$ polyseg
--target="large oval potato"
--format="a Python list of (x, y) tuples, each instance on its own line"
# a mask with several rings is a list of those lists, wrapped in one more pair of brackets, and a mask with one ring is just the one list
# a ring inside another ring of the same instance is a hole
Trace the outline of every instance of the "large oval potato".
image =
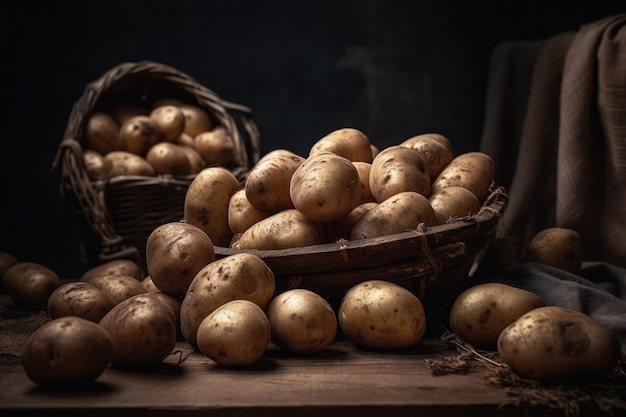
[(228, 223), (233, 235), (236, 235), (242, 233), (253, 225), (273, 214), (273, 212), (271, 212), (259, 209), (248, 200), (244, 186), (233, 193), (229, 202), (228, 213)]
[(535, 262), (561, 269), (574, 274), (579, 274), (583, 260), (583, 241), (581, 235), (573, 229), (561, 227), (551, 227), (540, 231), (533, 236), (528, 245), (524, 254), (524, 261), (529, 262)]
[(498, 338), (497, 347), (500, 357), (513, 371), (531, 378), (551, 381), (564, 380), (571, 382), (572, 378), (586, 378), (600, 376), (611, 372), (618, 363), (621, 353), (620, 341), (608, 328), (591, 317), (578, 311), (558, 306), (545, 306), (530, 311), (504, 329)]
[(133, 116), (120, 127), (119, 140), (121, 146), (121, 150), (137, 155), (143, 156), (151, 147), (162, 139), (161, 133), (156, 121), (148, 116)]
[(501, 283), (490, 282), (475, 285), (463, 291), (454, 301), (450, 311), (449, 318), (451, 329), (463, 339), (474, 346), (483, 347), (495, 347), (500, 334), (505, 328), (530, 310), (546, 305), (541, 298), (532, 292)]
[(320, 244), (325, 241), (325, 236), (323, 227), (320, 223), (310, 219), (296, 209), (286, 209), (259, 221), (251, 226), (235, 239), (231, 246), (236, 249), (266, 249), (270, 250), (300, 247)]
[(295, 207), (294, 206), (289, 192), (292, 175), (306, 159), (296, 154), (290, 153), (280, 152), (268, 154), (259, 160), (251, 169), (246, 179), (245, 185), (246, 195), (249, 201), (258, 209), (267, 211), (274, 212)]
[(146, 263), (148, 273), (156, 287), (166, 293), (178, 296), (183, 296), (197, 273), (205, 266), (215, 260), (214, 246), (211, 240), (203, 230), (191, 224), (180, 222), (169, 222), (155, 228), (148, 237), (146, 243)]
[(111, 336), (113, 344), (113, 355), (111, 361), (114, 365), (123, 365), (134, 366), (160, 362), (170, 354), (175, 346), (177, 339), (176, 319), (173, 311), (169, 305), (154, 293), (146, 293), (131, 297), (119, 303), (101, 319), (100, 324)]
[(185, 127), (184, 132), (194, 138), (199, 134), (203, 132), (212, 130), (214, 127), (214, 122), (209, 113), (204, 109), (194, 104), (177, 102), (179, 103), (177, 105), (183, 113), (185, 117)]
[(405, 288), (388, 281), (378, 280), (369, 280), (356, 285), (347, 291), (339, 307), (338, 316), (341, 328), (348, 338), (359, 345), (377, 349), (400, 349), (409, 347), (419, 342), (425, 333), (426, 325), (425, 311), (419, 298)]
[(160, 132), (161, 136), (160, 140), (171, 142), (175, 141), (184, 131), (185, 127), (185, 116), (180, 107), (170, 104), (164, 104), (153, 108), (149, 113), (149, 117), (153, 119), (156, 123), (157, 127)]
[(25, 262), (16, 262), (6, 270), (2, 279), (2, 288), (17, 303), (27, 307), (46, 309), (49, 297), (62, 283), (58, 275), (48, 267), (35, 262)]
[(468, 189), (483, 203), (494, 180), (495, 170), (493, 159), (487, 154), (480, 152), (468, 152), (459, 155), (454, 158), (432, 182), (431, 193), (438, 191), (443, 188), (451, 186), (460, 186)]
[(353, 162), (360, 161), (370, 163), (372, 162), (372, 151), (369, 138), (360, 130), (353, 128), (340, 128), (329, 133), (315, 142), (309, 152), (309, 157), (325, 152), (330, 152), (343, 157)]
[(118, 275), (131, 276), (137, 279), (141, 279), (141, 270), (138, 264), (134, 261), (127, 259), (115, 259), (90, 268), (82, 274), (81, 281), (89, 282), (93, 278), (97, 276), (110, 275)]
[(94, 322), (98, 323), (106, 313), (112, 309), (117, 303), (111, 296), (90, 283), (82, 281), (71, 281), (60, 285), (50, 296), (48, 300), (47, 309), (48, 313), (52, 319), (68, 316), (76, 316)]
[(87, 118), (83, 140), (83, 147), (97, 152), (102, 155), (104, 155), (112, 151), (121, 150), (121, 144), (119, 140), (120, 125), (106, 112), (100, 111), (93, 111)]
[(360, 195), (360, 184), (358, 171), (351, 161), (339, 155), (329, 152), (323, 152), (308, 157), (296, 170), (292, 176), (289, 189), (291, 200), (295, 208), (310, 219), (322, 223), (333, 222), (346, 215), (358, 204)]
[(113, 345), (111, 337), (106, 329), (94, 322), (75, 316), (69, 316), (51, 320), (35, 330), (27, 339), (22, 348), (21, 355), (22, 365), (27, 377), (37, 384), (44, 386), (73, 383), (83, 383), (95, 381), (110, 364), (113, 357)]
[(275, 294), (275, 280), (273, 272), (262, 259), (255, 255), (247, 253), (237, 253), (210, 263), (200, 270), (192, 282), (182, 302), (181, 309), (181, 331), (184, 339), (192, 345), (196, 345), (196, 337), (199, 326), (203, 319), (220, 306), (229, 301), (240, 299), (252, 301), (264, 309)]
[(382, 236), (394, 234), (416, 229), (421, 224), (428, 226), (432, 225), (434, 220), (434, 213), (431, 205), (427, 198), (417, 192), (405, 191), (394, 195), (363, 214), (351, 229), (350, 238), (352, 240)]
[(227, 166), (233, 161), (235, 153), (235, 146), (226, 129), (222, 127), (216, 127), (214, 129), (200, 133), (194, 137), (193, 148), (202, 156), (207, 166)]
[(400, 143), (400, 145), (414, 149), (421, 155), (424, 160), (428, 174), (431, 180), (435, 179), (448, 164), (453, 160), (454, 156), (451, 143), (448, 138), (440, 134), (434, 133), (427, 133), (411, 137)]
[(476, 214), (480, 210), (481, 205), (477, 197), (469, 190), (463, 187), (455, 186), (452, 186), (443, 188), (431, 193), (428, 197), (434, 212), (434, 224), (444, 224), (450, 220)]
[(424, 196), (429, 196), (431, 185), (431, 180), (426, 169), (425, 163), (421, 155), (416, 151), (408, 147), (396, 145), (384, 149), (375, 157), (372, 163), (369, 178), (369, 187), (372, 194), (377, 201), (381, 202), (401, 192), (413, 191)]
[(228, 223), (228, 208), (231, 197), (239, 184), (237, 178), (229, 171), (222, 167), (208, 167), (199, 172), (189, 186), (184, 201), (184, 221), (199, 228), (206, 233), (214, 245), (228, 247), (231, 242), (233, 234)]

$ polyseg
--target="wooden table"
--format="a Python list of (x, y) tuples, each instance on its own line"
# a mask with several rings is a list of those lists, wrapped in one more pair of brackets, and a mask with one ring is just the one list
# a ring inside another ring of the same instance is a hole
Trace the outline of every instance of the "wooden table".
[[(502, 388), (490, 385), (486, 377), (490, 370), (477, 363), (469, 373), (434, 376), (425, 360), (458, 354), (456, 350), (434, 337), (428, 337), (412, 348), (398, 352), (380, 352), (358, 348), (340, 334), (336, 341), (325, 350), (315, 355), (300, 357), (286, 354), (271, 345), (258, 363), (246, 369), (223, 369), (184, 342), (178, 342), (175, 350), (163, 363), (142, 369), (126, 369), (110, 367), (93, 383), (70, 389), (42, 389), (28, 379), (19, 361), (19, 356), (4, 354), (0, 356), (0, 411), (2, 417), (33, 415), (70, 417), (75, 416), (191, 417), (200, 416), (214, 417), (279, 416), (312, 417), (421, 416), (560, 416), (540, 409), (527, 415), (522, 407), (500, 406), (508, 397)], [(15, 311), (7, 309), (5, 304), (5, 310), (0, 309), (0, 319), (15, 319)], [(0, 337), (7, 337), (7, 327), (0, 326)], [(602, 414), (595, 410), (581, 415), (598, 416)], [(613, 416), (626, 416), (624, 411)]]

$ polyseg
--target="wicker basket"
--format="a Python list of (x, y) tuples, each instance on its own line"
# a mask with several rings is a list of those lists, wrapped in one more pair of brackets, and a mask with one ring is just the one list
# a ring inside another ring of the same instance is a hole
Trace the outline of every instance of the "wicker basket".
[(81, 215), (83, 228), (82, 252), (89, 266), (116, 259), (130, 259), (135, 261), (145, 270), (145, 243), (149, 234), (159, 225), (171, 221), (182, 220), (186, 191), (196, 175), (184, 176), (160, 175), (154, 177), (120, 176), (105, 180), (91, 181), (86, 171), (81, 140), (88, 116), (92, 111), (117, 103), (133, 103), (149, 106), (160, 98), (174, 98), (198, 105), (211, 115), (216, 125), (224, 127), (229, 133), (234, 146), (234, 160), (228, 168), (237, 178), (243, 179), (260, 156), (259, 134), (249, 107), (224, 101), (213, 92), (189, 76), (167, 65), (154, 62), (145, 61), (134, 63), (123, 63), (107, 71), (103, 76), (87, 85), (82, 96), (74, 103), (63, 138), (53, 164), (53, 171), (60, 173), (60, 194), (68, 199)]
[(475, 215), (457, 219), (442, 225), (427, 227), (387, 236), (282, 250), (255, 250), (251, 249), (237, 250), (221, 247), (215, 247), (216, 258), (220, 258), (239, 252), (249, 252), (260, 256), (275, 273), (277, 293), (294, 288), (304, 288), (312, 290), (323, 296), (336, 310), (348, 288), (361, 282), (372, 279), (380, 279), (396, 283), (410, 290), (420, 298), (428, 314), (432, 316), (447, 302), (458, 294), (477, 256), (485, 252), (502, 232), (502, 217), (508, 203), (508, 196), (502, 187), (493, 187), (481, 210)]

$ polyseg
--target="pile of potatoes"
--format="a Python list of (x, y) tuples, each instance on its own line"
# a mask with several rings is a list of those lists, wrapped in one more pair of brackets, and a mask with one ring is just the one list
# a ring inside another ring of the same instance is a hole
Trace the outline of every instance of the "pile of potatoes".
[(179, 175), (183, 176), (196, 174), (208, 166), (228, 166), (234, 158), (234, 145), (227, 130), (221, 126), (216, 125), (210, 114), (200, 106), (171, 98), (157, 100), (150, 108), (142, 105), (126, 103), (118, 103), (105, 108), (92, 111), (86, 118), (82, 140), (85, 169), (91, 180), (99, 180), (124, 175), (154, 176), (161, 174)]

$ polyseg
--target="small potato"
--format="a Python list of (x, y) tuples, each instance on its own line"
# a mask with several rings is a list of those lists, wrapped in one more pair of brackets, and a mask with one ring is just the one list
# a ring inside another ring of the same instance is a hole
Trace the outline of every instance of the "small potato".
[(530, 311), (504, 329), (498, 338), (497, 347), (501, 359), (515, 372), (538, 380), (555, 381), (564, 380), (570, 383), (572, 378), (586, 379), (610, 373), (620, 360), (621, 350), (619, 339), (605, 326), (593, 318), (578, 311), (557, 306), (545, 306)]
[(108, 294), (90, 283), (81, 281), (72, 281), (63, 284), (54, 291), (48, 299), (47, 310), (50, 317), (54, 319), (67, 316), (76, 316), (96, 323), (118, 303)]
[(184, 145), (193, 149), (194, 145), (194, 138), (188, 134), (184, 132), (178, 137), (178, 138), (174, 140), (174, 143), (176, 143), (180, 145)]
[(350, 235), (350, 240), (369, 238), (394, 234), (416, 229), (421, 224), (428, 226), (432, 225), (434, 221), (434, 211), (427, 198), (416, 192), (406, 191), (397, 194), (380, 203), (375, 207), (363, 214), (357, 222), (353, 225)]
[(296, 169), (291, 179), (289, 191), (294, 207), (308, 218), (321, 223), (326, 223), (338, 220), (346, 215), (359, 203), (360, 191), (359, 175), (357, 169), (350, 160), (330, 152), (323, 152), (309, 157)]
[(174, 105), (161, 105), (152, 109), (149, 115), (155, 122), (161, 134), (161, 140), (172, 142), (176, 140), (184, 131), (185, 127), (185, 115), (179, 107)]
[(61, 284), (61, 280), (57, 274), (49, 268), (38, 263), (32, 262), (17, 262), (8, 268), (5, 272), (2, 281), (2, 286), (5, 292), (17, 303), (27, 307), (46, 309), (49, 297)]
[(374, 202), (367, 202), (359, 205), (344, 217), (334, 222), (328, 223), (323, 225), (324, 227), (326, 242), (331, 243), (336, 242), (341, 239), (350, 240), (351, 231), (354, 226), (365, 213), (376, 207), (380, 203)]
[(294, 207), (290, 194), (290, 184), (293, 174), (297, 169), (306, 159), (296, 154), (274, 153), (273, 156), (267, 155), (254, 165), (248, 174), (245, 184), (246, 195), (248, 199), (256, 208), (266, 211), (275, 212)]
[(131, 176), (155, 176), (156, 174), (152, 166), (144, 157), (125, 151), (112, 151), (104, 156), (106, 167), (110, 169), (106, 173), (106, 177), (109, 178), (126, 175)]
[(177, 342), (176, 319), (172, 308), (155, 293), (146, 293), (133, 296), (119, 303), (102, 318), (100, 325), (110, 333), (113, 344), (113, 356), (111, 362), (115, 365), (135, 366), (161, 362), (171, 353)]
[(118, 126), (122, 126), (127, 121), (131, 118), (137, 116), (145, 116), (149, 115), (148, 109), (144, 106), (132, 103), (123, 103), (116, 103), (111, 106), (107, 108), (106, 112), (115, 120)]
[(160, 292), (161, 290), (157, 287), (156, 286), (152, 280), (152, 279), (149, 275), (140, 281), (146, 290), (146, 292)]
[(202, 108), (196, 105), (184, 103), (178, 104), (185, 117), (185, 127), (184, 132), (193, 137), (194, 137), (203, 132), (212, 130), (214, 126), (214, 122), (208, 112)]
[(169, 142), (158, 142), (148, 149), (145, 157), (148, 162), (153, 167), (155, 174), (164, 174), (186, 176), (192, 173), (190, 161), (186, 151), (179, 145)]
[(83, 148), (93, 150), (103, 155), (113, 151), (122, 149), (119, 140), (120, 127), (108, 113), (101, 111), (95, 111), (88, 116), (85, 128), (83, 142)]
[(270, 325), (267, 317), (262, 309), (252, 301), (244, 300), (234, 300), (223, 304), (202, 320), (197, 331), (197, 342), (199, 350), (222, 367), (243, 367), (253, 365), (262, 357), (270, 341)]
[(93, 150), (87, 149), (83, 152), (83, 157), (87, 174), (91, 180), (101, 180), (106, 178), (107, 174), (111, 169), (111, 161), (105, 158), (99, 153)]
[(156, 121), (148, 116), (134, 116), (125, 122), (121, 127), (119, 133), (119, 142), (122, 150), (133, 154), (143, 156), (153, 145), (162, 140), (162, 136)]
[(181, 142), (174, 142), (180, 146), (180, 147), (185, 153), (188, 159), (190, 167), (190, 174), (196, 174), (198, 173), (207, 166), (202, 156), (191, 146), (184, 144)]
[(229, 203), (228, 212), (228, 223), (233, 235), (236, 235), (243, 232), (253, 225), (273, 214), (272, 212), (258, 209), (247, 199), (246, 195), (245, 188), (241, 188), (232, 195)]
[(132, 260), (124, 259), (115, 259), (117, 260), (112, 260), (93, 267), (84, 272), (80, 280), (88, 282), (94, 277), (104, 275), (120, 275), (131, 276), (137, 279), (141, 279), (141, 270), (138, 264)]
[(147, 270), (155, 286), (166, 293), (178, 296), (183, 296), (197, 273), (205, 266), (215, 260), (214, 247), (210, 238), (199, 228), (191, 224), (180, 222), (169, 222), (155, 228), (148, 237), (146, 243), (146, 258)]
[(292, 289), (276, 295), (266, 308), (266, 312), (271, 328), (271, 340), (280, 348), (291, 353), (302, 354), (311, 354), (321, 351), (333, 342), (337, 333), (337, 320), (335, 312), (329, 303), (317, 293), (306, 289)]
[(0, 251), (0, 292), (4, 292), (3, 285), (3, 278), (5, 273), (8, 268), (16, 264), (19, 261), (11, 253)]
[(402, 146), (396, 145), (383, 149), (374, 159), (372, 163), (369, 178), (369, 188), (376, 201), (381, 202), (401, 192), (412, 191), (420, 194), (424, 196), (428, 196), (430, 192), (431, 180), (428, 174), (424, 160), (418, 152), (410, 148)]
[(342, 128), (331, 132), (314, 143), (309, 152), (309, 157), (325, 152), (330, 152), (343, 157), (353, 162), (360, 161), (370, 163), (372, 162), (372, 151), (369, 139), (364, 133), (357, 129), (351, 128)]
[(445, 223), (456, 218), (464, 217), (476, 214), (480, 210), (481, 206), (480, 202), (474, 194), (466, 188), (457, 186), (450, 186), (431, 193), (428, 197), (434, 212), (434, 225), (445, 224)]
[(275, 290), (275, 281), (274, 274), (263, 260), (255, 255), (247, 253), (239, 253), (217, 260), (204, 267), (196, 276), (192, 282), (182, 302), (181, 309), (181, 331), (185, 340), (192, 345), (196, 345), (196, 335), (201, 321), (218, 307), (229, 301), (240, 299), (252, 301), (264, 309), (273, 297)]
[(443, 188), (451, 186), (460, 186), (468, 189), (483, 203), (494, 180), (494, 164), (493, 160), (489, 155), (479, 152), (468, 152), (455, 157), (432, 182), (431, 193), (438, 191)]
[(325, 242), (324, 230), (321, 224), (308, 218), (299, 211), (295, 209), (287, 209), (274, 214), (258, 222), (251, 226), (246, 230), (233, 242), (232, 247), (238, 249), (266, 249), (270, 250), (283, 249), (316, 245)]
[(400, 145), (414, 149), (423, 157), (427, 171), (431, 180), (436, 178), (441, 172), (452, 160), (454, 156), (452, 146), (448, 138), (440, 134), (434, 133), (427, 133), (414, 136), (400, 143)]
[(574, 274), (578, 274), (581, 268), (583, 259), (583, 242), (582, 238), (578, 232), (572, 229), (559, 227), (554, 227), (539, 231), (529, 242), (525, 252), (524, 259), (527, 262), (535, 262), (561, 269)]
[(199, 228), (206, 233), (215, 246), (229, 247), (233, 234), (228, 223), (228, 208), (231, 196), (239, 184), (239, 180), (227, 169), (220, 167), (208, 167), (199, 172), (189, 186), (184, 201), (184, 221)]
[(353, 164), (357, 170), (359, 179), (359, 196), (358, 200), (357, 205), (368, 202), (376, 202), (376, 200), (372, 194), (369, 185), (369, 178), (371, 170), (371, 163), (361, 162), (353, 162)]
[(225, 128), (221, 127), (217, 127), (209, 131), (202, 132), (195, 136), (193, 144), (194, 149), (202, 156), (207, 166), (227, 166), (233, 161), (235, 152), (235, 146), (229, 134)]
[(380, 280), (369, 280), (356, 285), (349, 289), (345, 295), (339, 307), (338, 316), (341, 328), (347, 337), (355, 343), (362, 346), (378, 349), (403, 349), (414, 345), (420, 341), (425, 333), (426, 325), (425, 311), (418, 297), (405, 288), (391, 282)]
[(121, 275), (111, 275), (109, 276), (103, 275), (92, 278), (88, 283), (98, 288), (110, 296), (115, 302), (117, 304), (135, 295), (142, 294), (147, 292), (141, 281), (140, 281), (133, 277)]
[(465, 290), (455, 299), (450, 312), (450, 325), (452, 330), (468, 343), (478, 347), (495, 348), (499, 334), (509, 325), (530, 310), (541, 307), (545, 305), (542, 299), (534, 293), (508, 285), (493, 282), (475, 285)]
[(56, 386), (60, 384), (92, 383), (104, 372), (111, 362), (113, 355), (113, 346), (111, 337), (106, 329), (94, 322), (75, 316), (67, 316), (49, 321), (34, 331), (27, 339), (22, 348), (21, 355), (23, 369), (30, 380), (41, 386)]

